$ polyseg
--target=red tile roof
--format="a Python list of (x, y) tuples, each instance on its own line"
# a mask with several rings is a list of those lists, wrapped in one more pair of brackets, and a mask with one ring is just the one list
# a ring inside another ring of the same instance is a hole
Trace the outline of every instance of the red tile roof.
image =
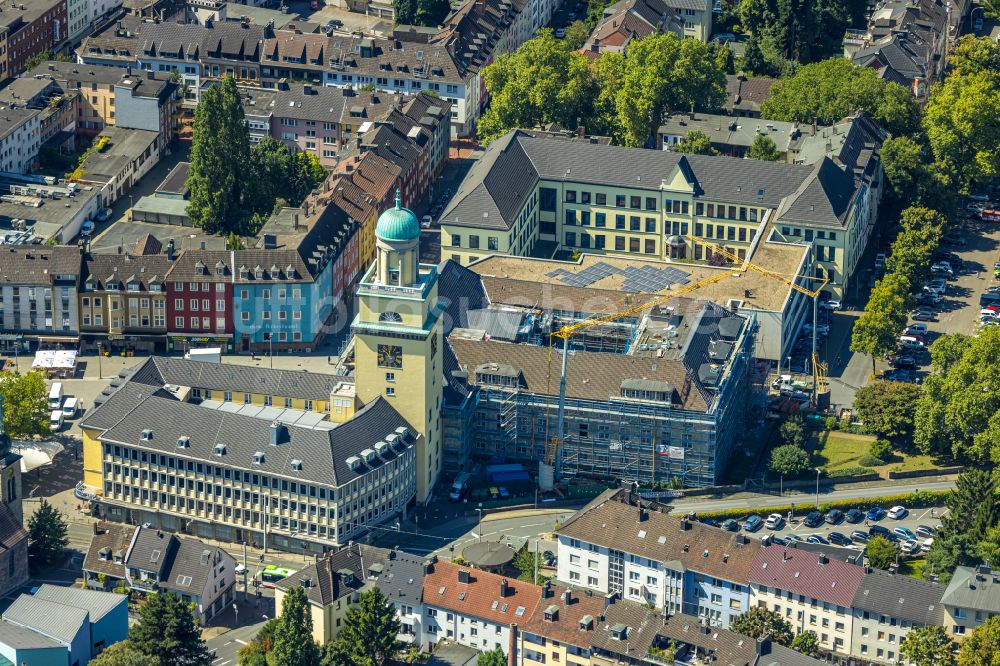
[(847, 607), (851, 607), (864, 575), (864, 569), (860, 566), (829, 558), (816, 553), (773, 545), (760, 548), (751, 566), (748, 578), (751, 583), (773, 587)]
[[(427, 605), (498, 624), (520, 624), (526, 622), (536, 608), (541, 595), (541, 588), (529, 583), (439, 560), (433, 566), (433, 571), (425, 576), (423, 584), (423, 601)], [(501, 597), (501, 584), (505, 580), (508, 591), (506, 596)], [(468, 582), (460, 582), (460, 572), (468, 573)]]

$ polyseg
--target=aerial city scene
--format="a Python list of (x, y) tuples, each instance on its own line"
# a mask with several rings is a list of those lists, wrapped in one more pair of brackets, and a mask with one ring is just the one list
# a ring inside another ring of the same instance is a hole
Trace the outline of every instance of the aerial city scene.
[(1000, 666), (1000, 0), (0, 0), (0, 666)]

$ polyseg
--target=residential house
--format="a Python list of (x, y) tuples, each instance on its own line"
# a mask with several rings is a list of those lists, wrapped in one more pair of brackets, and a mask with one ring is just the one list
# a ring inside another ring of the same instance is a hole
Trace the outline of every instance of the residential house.
[(107, 351), (139, 351), (148, 352), (163, 351), (166, 347), (167, 319), (167, 299), (166, 276), (172, 264), (173, 249), (171, 244), (167, 252), (161, 252), (159, 240), (147, 235), (140, 240), (136, 248), (113, 254), (95, 254), (87, 250), (84, 257), (83, 279), (79, 293), (81, 342), (83, 348)]
[(726, 100), (724, 107), (726, 114), (731, 116), (753, 118), (760, 118), (760, 106), (769, 98), (771, 88), (778, 79), (748, 76), (742, 72), (735, 75), (726, 75)]
[(397, 638), (406, 644), (418, 647), (422, 650), (429, 649), (429, 638), (425, 630), (427, 618), (423, 605), (423, 579), (437, 561), (437, 556), (422, 557), (402, 551), (397, 548), (385, 553), (382, 559), (368, 565), (368, 575), (395, 610), (400, 623), (400, 630)]
[(137, 526), (105, 521), (100, 521), (94, 524), (94, 533), (83, 561), (84, 583), (86, 588), (107, 591), (115, 589), (121, 582), (126, 580), (125, 560)]
[(358, 186), (348, 176), (337, 174), (330, 183), (331, 196), (330, 203), (340, 209), (358, 229), (358, 267), (361, 272), (375, 261), (375, 225), (378, 215), (378, 211), (375, 207), (375, 200), (366, 192)]
[(601, 18), (583, 46), (583, 52), (590, 58), (607, 51), (625, 53), (631, 41), (655, 34), (671, 32), (680, 37), (685, 37), (685, 18), (669, 5), (667, 0), (621, 0), (605, 8)]
[(235, 559), (220, 547), (207, 545), (195, 539), (179, 537), (153, 528), (137, 527), (125, 558), (126, 583), (134, 590), (147, 593), (172, 592), (185, 602), (193, 604), (193, 613), (203, 627), (235, 600)]
[[(415, 443), (420, 439), (388, 401), (378, 398), (358, 408), (353, 399), (334, 424), (330, 411), (337, 390), (347, 378), (331, 374), (274, 370), (258, 367), (208, 363), (158, 356), (147, 359), (80, 421), (83, 432), (84, 483), (96, 496), (96, 515), (116, 521), (152, 525), (154, 529), (191, 532), (203, 538), (316, 554), (346, 545), (378, 525), (396, 519), (416, 493)], [(132, 477), (141, 463), (144, 474)], [(206, 487), (220, 492), (206, 495)]]
[(4, 345), (35, 346), (42, 343), (75, 343), (79, 340), (78, 287), (82, 266), (80, 249), (67, 246), (7, 246), (0, 247), (0, 274), (5, 279), (0, 289), (0, 328), (5, 332)]
[(595, 631), (604, 612), (615, 600), (615, 594), (602, 595), (572, 587), (553, 585), (550, 581), (542, 585), (538, 604), (527, 620), (518, 622), (517, 643), (517, 653), (523, 666), (540, 666), (550, 663), (577, 663), (582, 660), (589, 665)]
[(771, 545), (759, 549), (750, 568), (748, 577), (753, 605), (779, 614), (791, 625), (794, 632), (812, 631), (816, 633), (820, 649), (846, 655), (853, 653), (853, 605), (866, 572), (861, 566), (830, 558), (826, 555)]
[[(700, 666), (707, 663), (734, 664), (744, 664), (748, 666), (820, 666), (826, 662), (784, 646), (768, 637), (755, 639), (716, 627), (705, 626), (692, 617), (684, 615), (672, 615), (665, 623), (660, 637), (662, 641), (672, 643), (673, 661), (674, 666)], [(662, 662), (662, 656), (670, 651), (650, 655), (654, 662)]]
[(305, 591), (312, 622), (312, 636), (321, 645), (336, 639), (345, 616), (350, 607), (358, 602), (360, 593), (371, 586), (368, 572), (387, 556), (385, 550), (361, 544), (351, 544), (339, 550), (327, 553), (315, 563), (304, 567), (275, 584), (275, 605), (277, 617), (281, 616), (284, 597), (292, 588), (301, 587)]
[(943, 624), (950, 635), (960, 640), (990, 619), (1000, 614), (1000, 576), (987, 565), (981, 565), (977, 567), (958, 566), (943, 594), (941, 601), (944, 608)]
[(21, 106), (0, 103), (0, 170), (12, 173), (25, 174), (30, 172), (35, 165), (41, 143), (40, 126), (41, 111)]
[[(402, 171), (401, 167), (381, 157), (373, 152), (367, 152), (362, 155), (354, 155), (342, 161), (338, 166), (337, 172), (343, 174), (355, 185), (365, 192), (372, 200), (372, 204), (379, 214), (392, 207)], [(374, 245), (374, 237), (370, 242)], [(371, 235), (374, 236), (374, 228)]]
[(733, 618), (750, 609), (750, 596), (747, 575), (759, 549), (758, 541), (669, 514), (669, 507), (641, 500), (628, 491), (607, 491), (562, 524), (558, 532), (558, 580), (562, 583), (582, 587), (600, 595), (615, 593), (625, 600), (642, 603), (674, 613), (684, 613), (699, 617), (709, 625), (728, 627)]
[(3, 621), (0, 625), (0, 654), (9, 659), (12, 654), (23, 661), (13, 663), (44, 664), (86, 664), (108, 647), (127, 638), (128, 628), (128, 600), (125, 595), (44, 584), (30, 594), (22, 594), (3, 612)]
[(225, 251), (197, 250), (185, 250), (176, 257), (167, 273), (167, 350), (179, 350), (200, 346), (223, 346), (226, 351), (233, 351), (233, 326), (234, 322), (233, 305), (233, 280), (234, 270), (232, 253)]
[(422, 596), (425, 615), (424, 629), (428, 643), (435, 644), (445, 640), (483, 651), (501, 648), (506, 655), (511, 653), (513, 634), (511, 625), (527, 621), (539, 601), (541, 589), (529, 583), (439, 560), (431, 565), (424, 576)]
[(910, 631), (927, 626), (940, 626), (944, 624), (944, 608), (942, 601), (946, 586), (897, 573), (892, 573), (868, 567), (852, 603), (853, 611), (853, 630), (851, 655), (867, 662), (886, 664), (896, 664), (903, 660), (900, 650), (903, 641)]
[(46, 51), (53, 50), (67, 39), (67, 0), (25, 0), (19, 3), (12, 3), (3, 7), (0, 13), (0, 80), (17, 76), (25, 70), (27, 62), (32, 58)]
[(280, 85), (276, 94), (271, 123), (277, 138), (297, 151), (302, 151), (315, 157), (325, 166), (335, 166), (341, 142), (340, 123), (345, 104), (352, 98), (345, 95), (341, 90), (308, 84), (300, 85)]
[(131, 74), (126, 73), (115, 86), (114, 96), (115, 110), (115, 124), (118, 128), (152, 131), (158, 133), (161, 139), (160, 146), (161, 151), (172, 140), (176, 128), (175, 117), (178, 105), (178, 84), (170, 80), (168, 75), (146, 72)]
[(77, 119), (80, 100), (80, 94), (76, 91), (63, 90), (55, 81), (43, 76), (39, 78), (26, 76), (12, 80), (0, 92), (0, 103), (11, 106), (17, 106), (38, 111), (38, 139), (41, 145), (60, 134), (52, 147), (67, 146), (72, 143)]

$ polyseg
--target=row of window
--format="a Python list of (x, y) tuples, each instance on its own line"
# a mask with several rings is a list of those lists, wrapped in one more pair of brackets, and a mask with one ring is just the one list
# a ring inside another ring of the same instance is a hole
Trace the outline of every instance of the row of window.
[[(193, 298), (188, 300), (188, 310), (195, 312), (200, 311), (211, 311), (210, 303), (210, 299), (202, 299), (199, 304), (199, 300)], [(215, 311), (225, 311), (227, 302), (223, 299), (215, 299)], [(174, 299), (175, 306), (175, 310), (185, 310), (185, 300), (181, 298)]]

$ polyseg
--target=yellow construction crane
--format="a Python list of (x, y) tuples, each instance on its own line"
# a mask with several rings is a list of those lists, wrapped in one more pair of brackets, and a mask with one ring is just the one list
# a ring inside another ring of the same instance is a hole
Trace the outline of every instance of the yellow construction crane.
[(597, 315), (587, 319), (564, 326), (550, 334), (549, 343), (547, 381), (547, 394), (550, 394), (553, 346), (553, 338), (563, 339), (563, 351), (561, 368), (557, 420), (557, 435), (549, 439), (549, 414), (547, 409), (546, 418), (546, 438), (547, 446), (544, 459), (545, 465), (554, 466), (554, 477), (558, 479), (559, 463), (558, 448), (564, 437), (564, 421), (566, 390), (566, 376), (569, 340), (577, 333), (633, 316), (731, 276), (733, 272), (727, 271), (671, 291), (668, 295), (661, 295), (632, 306), (626, 306), (622, 309), (612, 313)]
[[(830, 281), (826, 278), (818, 278), (810, 276), (800, 276), (794, 275), (790, 278), (785, 275), (757, 266), (722, 247), (702, 238), (689, 234), (686, 238), (699, 245), (707, 248), (743, 268), (751, 270), (779, 281), (799, 292), (813, 299), (812, 358), (812, 362), (814, 378), (813, 402), (816, 403), (818, 394), (826, 391), (828, 372), (828, 364), (820, 362), (817, 349), (818, 298), (821, 294), (822, 290)], [(806, 288), (795, 281), (797, 277), (820, 282), (819, 286), (814, 290)]]

